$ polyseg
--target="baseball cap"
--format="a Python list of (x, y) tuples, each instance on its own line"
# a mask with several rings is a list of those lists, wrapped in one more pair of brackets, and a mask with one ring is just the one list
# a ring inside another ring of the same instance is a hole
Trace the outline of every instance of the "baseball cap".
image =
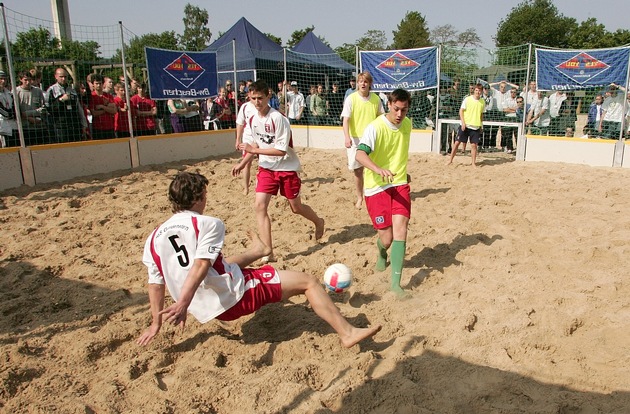
[(0, 77), (5, 78), (7, 77), (6, 73), (4, 71), (0, 70)]
[(296, 86), (298, 85), (297, 81), (291, 81), (290, 85), (292, 86)]

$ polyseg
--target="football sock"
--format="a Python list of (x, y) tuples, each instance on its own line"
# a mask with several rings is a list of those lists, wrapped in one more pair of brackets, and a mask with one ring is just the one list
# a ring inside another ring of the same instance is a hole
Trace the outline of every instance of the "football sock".
[(377, 259), (376, 266), (376, 270), (380, 272), (385, 270), (387, 266), (387, 260), (388, 256), (387, 254), (387, 250), (382, 244), (380, 239), (377, 239), (378, 254)]
[(391, 257), (391, 290), (396, 291), (402, 291), (400, 284), (405, 253), (406, 247), (406, 241), (394, 240), (392, 244)]

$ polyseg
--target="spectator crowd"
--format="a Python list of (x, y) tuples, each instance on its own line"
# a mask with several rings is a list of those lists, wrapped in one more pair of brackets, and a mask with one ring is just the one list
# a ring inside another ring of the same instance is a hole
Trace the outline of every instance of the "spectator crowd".
[[(20, 145), (16, 111), (19, 107), (25, 146), (33, 145), (130, 137), (132, 131), (135, 136), (190, 132), (232, 128), (236, 127), (237, 107), (245, 105), (252, 80), (239, 81), (235, 88), (231, 79), (220, 85), (216, 97), (200, 100), (186, 99), (152, 100), (149, 95), (149, 84), (133, 77), (125, 86), (125, 76), (120, 76), (117, 82), (110, 78), (96, 73), (89, 74), (85, 80), (71, 80), (67, 71), (61, 67), (54, 70), (55, 83), (44, 89), (40, 70), (34, 69), (17, 73), (15, 88), (10, 84), (7, 74), (0, 70), (0, 139), (2, 147), (15, 147)], [(618, 139), (623, 127), (626, 138), (630, 132), (628, 126), (629, 110), (624, 111), (624, 99), (630, 100), (630, 95), (622, 86), (613, 84), (587, 102), (585, 98), (577, 99), (574, 92), (559, 91), (548, 93), (537, 90), (535, 81), (521, 87), (504, 79), (498, 82), (483, 82), (484, 121), (495, 121), (482, 129), (481, 149), (498, 148), (510, 153), (514, 151), (518, 128), (514, 125), (525, 122), (525, 133), (554, 136)], [(271, 88), (269, 105), (283, 114), (294, 125), (341, 126), (345, 98), (356, 89), (356, 80), (352, 77), (345, 86), (337, 82), (302, 85), (294, 80), (277, 82), (277, 88)], [(458, 78), (441, 85), (439, 97), (436, 88), (413, 92), (408, 116), (416, 129), (435, 128), (435, 118), (457, 120), (461, 103), (473, 92), (474, 84), (465, 89)], [(457, 133), (458, 123), (454, 122), (442, 126), (441, 152), (450, 153), (452, 139)], [(575, 131), (578, 112), (587, 113), (587, 121), (582, 131)], [(379, 97), (383, 103), (387, 103), (387, 94), (381, 93)], [(126, 93), (130, 94), (128, 106)]]

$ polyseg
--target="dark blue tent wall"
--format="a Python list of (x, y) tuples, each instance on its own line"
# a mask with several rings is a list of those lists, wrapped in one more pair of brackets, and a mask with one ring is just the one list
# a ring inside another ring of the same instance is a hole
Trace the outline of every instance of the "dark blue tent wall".
[(243, 17), (236, 22), (233, 26), (218, 39), (203, 51), (213, 51), (217, 53), (217, 66), (219, 85), (224, 85), (227, 79), (233, 80), (234, 60), (232, 42), (234, 39), (236, 46), (236, 59), (237, 81), (255, 79), (255, 71), (263, 66), (267, 67), (272, 66), (281, 67), (284, 59), (283, 48), (261, 32)]
[[(264, 79), (272, 86), (284, 78), (284, 48), (270, 39), (243, 17), (238, 20), (233, 26), (218, 39), (204, 50), (217, 52), (217, 68), (219, 85), (223, 85), (227, 79), (234, 80), (234, 58), (232, 44), (233, 39), (236, 46), (236, 61), (237, 81), (252, 79)], [(295, 48), (286, 52), (288, 80), (298, 80), (301, 86), (322, 82), (332, 75), (333, 80), (344, 82), (351, 77), (355, 68), (342, 59), (310, 31)]]
[(341, 71), (354, 71), (355, 67), (342, 59), (336, 52), (323, 42), (310, 30), (299, 43), (292, 48), (292, 51), (308, 55), (306, 58), (318, 64), (324, 65), (334, 69), (338, 69)]

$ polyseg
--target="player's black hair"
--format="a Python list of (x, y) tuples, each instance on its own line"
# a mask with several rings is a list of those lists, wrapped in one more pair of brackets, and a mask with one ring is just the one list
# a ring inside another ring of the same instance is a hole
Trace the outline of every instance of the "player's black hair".
[(395, 102), (406, 102), (411, 103), (411, 96), (409, 92), (403, 89), (399, 88), (391, 92), (388, 97), (388, 102), (392, 103)]
[(203, 197), (203, 193), (209, 182), (207, 178), (201, 174), (188, 172), (179, 172), (169, 186), (169, 193), (168, 197), (171, 204), (172, 211), (175, 212), (191, 209), (195, 203)]
[(250, 85), (249, 90), (249, 91), (253, 91), (261, 93), (268, 97), (269, 93), (269, 88), (266, 82), (262, 80), (257, 80)]
[(102, 84), (104, 81), (104, 79), (102, 75), (95, 73), (96, 74), (92, 74), (90, 81), (93, 82), (98, 82)]

